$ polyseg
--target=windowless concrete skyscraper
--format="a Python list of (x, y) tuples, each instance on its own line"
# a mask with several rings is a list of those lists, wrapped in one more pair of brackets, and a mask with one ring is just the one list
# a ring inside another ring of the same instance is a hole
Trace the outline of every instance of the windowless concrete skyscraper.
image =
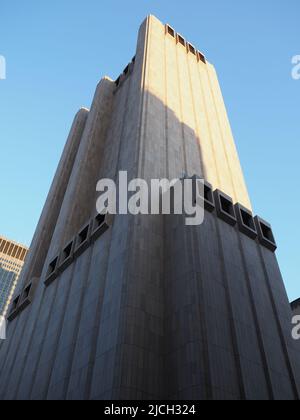
[[(291, 311), (274, 252), (276, 245), (270, 225), (258, 217), (252, 218), (251, 206), (215, 71), (204, 55), (171, 28), (150, 15), (140, 27), (136, 55), (116, 82), (106, 77), (98, 84), (91, 110), (81, 109), (76, 116), (33, 240), (30, 252), (9, 318), (8, 338), (0, 348), (0, 395), (3, 399), (299, 399), (300, 384), (299, 349), (291, 337)], [(186, 227), (183, 216), (126, 216), (104, 217), (95, 215), (96, 183), (101, 178), (117, 179), (121, 170), (128, 171), (128, 179), (179, 178), (183, 175), (205, 177), (205, 221), (200, 227)]]

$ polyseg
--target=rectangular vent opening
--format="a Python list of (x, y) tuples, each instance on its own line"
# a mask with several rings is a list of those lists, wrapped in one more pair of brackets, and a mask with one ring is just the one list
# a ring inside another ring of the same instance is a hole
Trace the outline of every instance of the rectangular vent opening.
[(19, 296), (15, 298), (12, 304), (11, 312), (12, 312), (17, 309), (20, 299), (20, 296)]
[(98, 214), (95, 219), (96, 221), (96, 228), (102, 226), (105, 221), (105, 215), (99, 214)]
[(273, 243), (275, 243), (275, 239), (272, 232), (271, 228), (267, 226), (263, 223), (260, 223), (261, 228), (264, 238)]
[(190, 44), (188, 44), (188, 48), (189, 52), (195, 55), (196, 55), (196, 49)]
[(49, 264), (48, 275), (49, 275), (53, 274), (56, 268), (58, 260), (58, 257), (57, 257)]
[(220, 200), (222, 211), (233, 217), (234, 217), (234, 212), (233, 205), (231, 201), (222, 196), (220, 196)]
[(64, 261), (70, 257), (72, 250), (72, 244), (74, 243), (70, 243), (63, 251), (63, 261)]
[(240, 209), (241, 213), (242, 220), (244, 225), (253, 230), (255, 230), (255, 227), (253, 217), (248, 213), (242, 209), (241, 210)]
[(79, 234), (79, 245), (80, 245), (86, 241), (88, 237), (89, 227), (88, 225), (87, 227), (82, 230)]
[(27, 299), (29, 297), (32, 286), (32, 284), (31, 284), (27, 286), (24, 291), (24, 296), (23, 294), (24, 299)]
[(206, 185), (204, 185), (204, 199), (210, 202), (214, 201), (213, 200), (213, 194), (211, 188), (210, 188)]
[(175, 38), (175, 30), (171, 27), (168, 25), (167, 26), (167, 33), (173, 37)]
[(184, 38), (180, 35), (177, 36), (178, 40), (178, 41), (181, 45), (186, 46), (186, 42)]
[(205, 65), (206, 63), (206, 59), (204, 55), (200, 52), (198, 52), (198, 54), (200, 61), (202, 61)]

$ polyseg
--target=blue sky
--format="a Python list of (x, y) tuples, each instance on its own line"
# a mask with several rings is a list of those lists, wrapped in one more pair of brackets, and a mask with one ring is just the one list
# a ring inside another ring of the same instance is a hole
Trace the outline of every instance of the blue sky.
[(104, 74), (116, 78), (134, 54), (138, 27), (146, 15), (150, 13), (167, 22), (205, 53), (210, 61), (216, 66), (255, 212), (272, 223), (279, 247), (278, 256), (290, 299), (300, 297), (300, 280), (298, 264), (300, 231), (298, 216), (300, 209), (299, 183), (300, 175), (299, 155), (300, 151), (300, 82), (291, 78), (292, 56), (300, 54), (300, 0), (248, 0), (243, 2), (236, 0), (184, 0), (135, 0), (103, 2), (99, 0), (54, 0), (50, 2), (10, 0), (0, 0), (0, 55), (5, 56), (7, 63), (7, 81), (0, 80), (0, 181), (1, 195), (0, 218), (0, 234), (29, 245), (32, 237), (75, 112), (82, 106), (90, 106), (96, 84)]

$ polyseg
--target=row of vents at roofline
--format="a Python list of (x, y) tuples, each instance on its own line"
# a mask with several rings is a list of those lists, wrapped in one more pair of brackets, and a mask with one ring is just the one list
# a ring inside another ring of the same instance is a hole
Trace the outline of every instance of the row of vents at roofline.
[[(262, 245), (274, 253), (277, 247), (270, 224), (257, 216), (255, 218), (249, 210), (238, 203), (234, 205), (233, 201), (230, 197), (219, 190), (214, 191), (211, 185), (205, 181), (204, 184), (204, 194), (203, 201), (205, 210), (209, 212), (216, 212), (218, 217), (228, 224), (232, 226), (238, 225), (238, 230), (253, 240), (257, 240)], [(110, 224), (107, 219), (107, 215), (98, 214), (95, 218), (86, 225), (80, 232), (62, 251), (49, 265), (44, 284), (47, 287), (77, 258), (97, 239), (108, 229)], [(19, 296), (16, 297), (12, 305), (8, 320), (11, 321), (32, 302), (34, 290), (33, 283), (30, 283)]]
[[(193, 54), (197, 59), (200, 63), (200, 61), (206, 64), (206, 58), (204, 54), (196, 49), (193, 45), (187, 42), (180, 34), (176, 33), (174, 29), (169, 25), (165, 25), (166, 30), (166, 34), (169, 35), (175, 39), (177, 43), (181, 45), (185, 48), (186, 48), (187, 52)], [(118, 88), (132, 72), (134, 66), (135, 60), (135, 56), (132, 60), (132, 62), (127, 65), (123, 72), (117, 79), (115, 82), (116, 87)]]
[(192, 44), (188, 42), (179, 34), (175, 32), (175, 30), (169, 25), (165, 25), (166, 30), (166, 34), (171, 36), (172, 37), (176, 40), (177, 44), (181, 44), (182, 46), (186, 48), (187, 52), (192, 54), (196, 56), (197, 60), (202, 62), (206, 65), (206, 58), (204, 54), (196, 49)]

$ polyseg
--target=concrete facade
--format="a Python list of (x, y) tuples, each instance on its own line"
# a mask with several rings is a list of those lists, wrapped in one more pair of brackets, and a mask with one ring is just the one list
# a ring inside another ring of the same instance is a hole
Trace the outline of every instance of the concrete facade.
[[(11, 310), (7, 340), (0, 345), (0, 399), (7, 399), (287, 399), (299, 399), (300, 376), (299, 349), (291, 337), (291, 311), (274, 252), (276, 247), (271, 228), (263, 219), (252, 217), (251, 206), (214, 67), (197, 50), (170, 27), (149, 16), (142, 25), (139, 32), (136, 55), (116, 82), (104, 77), (98, 85), (90, 111), (82, 108), (76, 116), (60, 163), (35, 234), (25, 269), (16, 296), (28, 291), (24, 305)], [(135, 216), (96, 217), (96, 182), (102, 178), (117, 179), (120, 170), (128, 170), (128, 179), (179, 178), (184, 174), (202, 176), (207, 182), (207, 198), (204, 224), (198, 227), (186, 227), (181, 216)]]

